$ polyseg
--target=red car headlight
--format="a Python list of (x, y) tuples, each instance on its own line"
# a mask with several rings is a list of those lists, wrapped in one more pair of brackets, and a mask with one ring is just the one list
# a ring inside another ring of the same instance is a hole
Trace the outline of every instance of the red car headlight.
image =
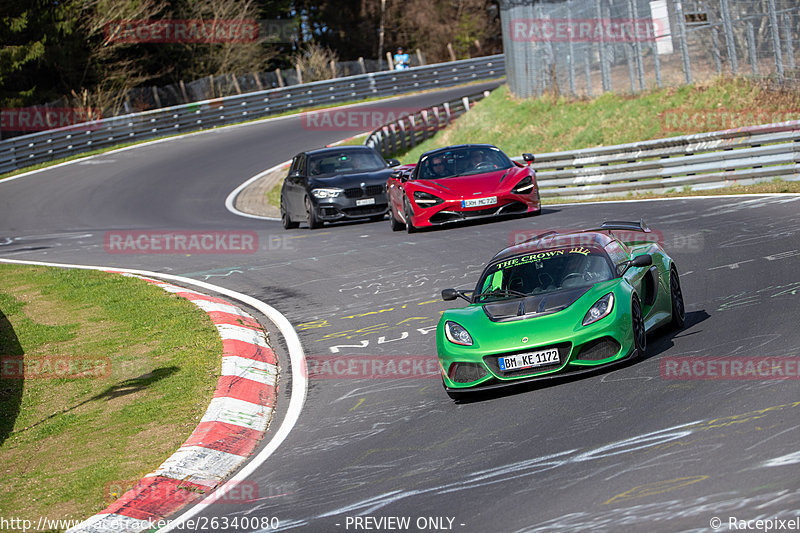
[(527, 194), (532, 192), (535, 188), (535, 184), (531, 176), (525, 176), (512, 190), (512, 192), (518, 194)]
[(415, 203), (420, 207), (425, 208), (431, 207), (442, 203), (444, 200), (430, 193), (419, 191), (415, 191), (413, 195)]

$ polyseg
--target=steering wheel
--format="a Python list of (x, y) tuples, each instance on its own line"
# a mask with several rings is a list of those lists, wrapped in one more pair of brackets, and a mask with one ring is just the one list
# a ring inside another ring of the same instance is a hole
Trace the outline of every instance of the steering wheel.
[(584, 279), (584, 278), (583, 274), (579, 273), (570, 273), (562, 279), (561, 285), (563, 286), (565, 282), (566, 282), (571, 279), (578, 278)]

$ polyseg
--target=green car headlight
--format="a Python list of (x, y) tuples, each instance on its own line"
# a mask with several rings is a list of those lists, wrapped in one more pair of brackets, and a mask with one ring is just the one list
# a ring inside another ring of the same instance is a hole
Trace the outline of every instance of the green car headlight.
[(445, 326), (445, 335), (450, 342), (461, 345), (469, 346), (473, 344), (473, 341), (470, 335), (464, 327), (452, 321), (446, 321)]
[(343, 189), (337, 188), (318, 188), (312, 190), (312, 194), (319, 199), (335, 198), (344, 192)]
[(612, 311), (614, 304), (614, 300), (613, 293), (608, 293), (594, 303), (588, 311), (583, 319), (582, 324), (584, 326), (591, 324), (605, 317)]

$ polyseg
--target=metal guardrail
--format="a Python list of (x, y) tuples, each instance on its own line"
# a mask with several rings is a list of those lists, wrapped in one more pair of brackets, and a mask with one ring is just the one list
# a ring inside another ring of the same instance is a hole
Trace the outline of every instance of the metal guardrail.
[(456, 118), (467, 112), (478, 101), (489, 95), (489, 90), (423, 109), (403, 117), (394, 122), (386, 124), (370, 133), (364, 144), (376, 149), (385, 157), (389, 157), (399, 152), (408, 150), (427, 139), (434, 136), (438, 131), (446, 127)]
[[(687, 187), (693, 190), (710, 189), (733, 185), (745, 185), (777, 178), (789, 181), (800, 181), (800, 120), (625, 144), (562, 152), (535, 154), (535, 167), (541, 196), (545, 198), (598, 198), (650, 192), (660, 193)], [(371, 134), (366, 142), (388, 157), (398, 152), (397, 147), (408, 149), (417, 142), (432, 135), (433, 129), (425, 127), (426, 122), (417, 117), (413, 123), (406, 119), (383, 126)]]
[(455, 86), (467, 82), (497, 78), (505, 75), (504, 59), (502, 54), (460, 61), (423, 66), (400, 71), (390, 71), (360, 75), (244, 94), (115, 117), (17, 137), (0, 142), (0, 173), (120, 144), (210, 128), (278, 114), (297, 109), (376, 97), (385, 97), (418, 90)]

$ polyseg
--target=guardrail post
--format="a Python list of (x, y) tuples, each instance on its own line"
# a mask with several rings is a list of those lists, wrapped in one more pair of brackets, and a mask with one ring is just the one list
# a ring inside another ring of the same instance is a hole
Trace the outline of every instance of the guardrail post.
[(712, 28), (711, 32), (712, 48), (712, 54), (717, 74), (721, 76), (722, 70), (721, 59), (719, 45), (719, 37), (717, 28)]
[[(677, 22), (678, 26), (682, 60), (685, 80), (686, 84), (691, 84), (693, 79), (692, 74), (688, 48), (685, 16), (683, 11), (682, 2), (678, 0), (675, 4)], [(721, 0), (726, 2), (728, 0)]]
[[(604, 37), (601, 31), (600, 39), (598, 43), (600, 63), (601, 65), (601, 71), (602, 91), (607, 92), (612, 90), (610, 75), (610, 70), (608, 64), (607, 52)], [(601, 0), (595, 0), (596, 19), (601, 20), (604, 18), (601, 4)]]
[[(633, 46), (634, 46), (635, 62), (639, 85), (639, 89), (643, 91), (646, 87), (643, 62), (643, 53), (641, 43), (638, 37), (635, 36)], [(629, 6), (630, 18), (638, 22), (639, 15), (638, 10), (638, 3), (634, 0), (629, 0)]]
[(756, 47), (755, 41), (754, 28), (752, 23), (748, 21), (746, 25), (746, 31), (751, 67), (752, 74), (757, 77), (758, 71)]
[[(720, 0), (721, 12), (726, 41), (728, 57), (732, 74), (738, 74), (738, 61), (734, 39), (730, 12), (728, 0)], [(681, 11), (679, 16), (683, 16)]]
[(772, 41), (778, 78), (780, 82), (784, 82), (784, 69), (781, 50), (780, 37), (775, 0), (768, 0), (768, 10), (770, 29), (771, 29)]

